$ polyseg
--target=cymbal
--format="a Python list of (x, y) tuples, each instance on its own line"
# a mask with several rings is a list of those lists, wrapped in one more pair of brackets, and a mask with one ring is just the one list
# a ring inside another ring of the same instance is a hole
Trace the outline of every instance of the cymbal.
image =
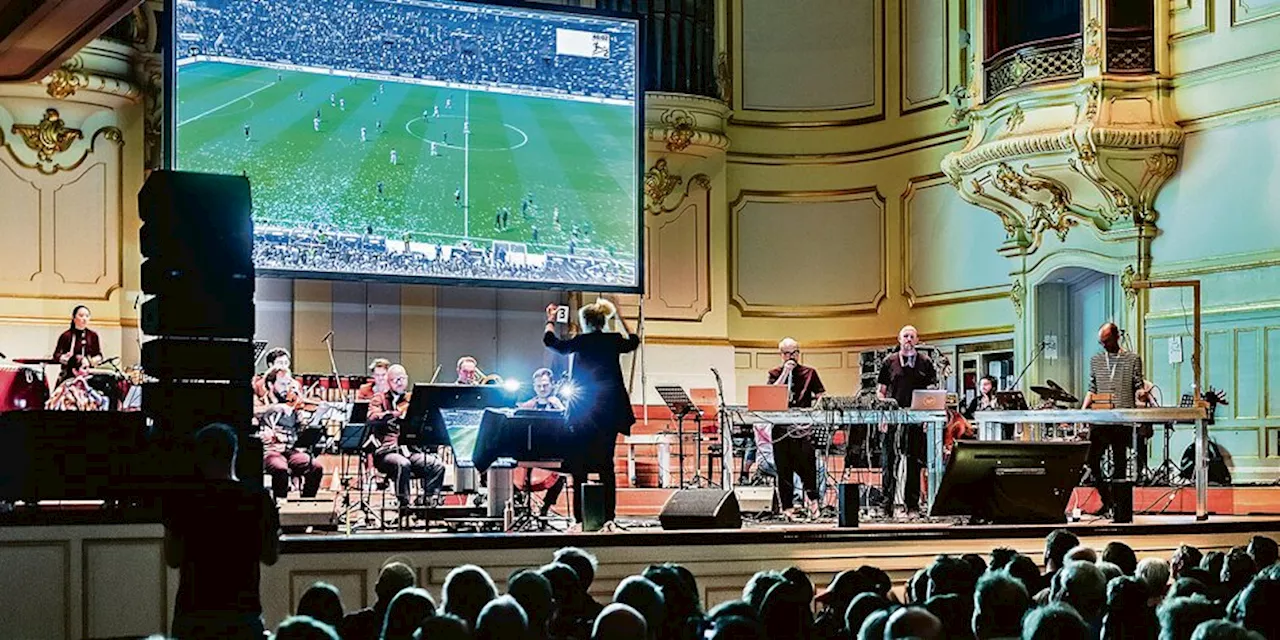
[(1067, 403), (1077, 403), (1079, 400), (1069, 393), (1059, 387), (1041, 386), (1031, 385), (1030, 390), (1045, 399), (1055, 401)]

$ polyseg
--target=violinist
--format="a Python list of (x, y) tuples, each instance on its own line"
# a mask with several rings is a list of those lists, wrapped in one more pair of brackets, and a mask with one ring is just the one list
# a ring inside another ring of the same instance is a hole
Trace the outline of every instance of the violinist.
[[(282, 369), (287, 372), (291, 370), (291, 357), (289, 351), (279, 346), (268, 351), (265, 356), (266, 372), (277, 369)], [(266, 373), (253, 376), (252, 383), (255, 396), (266, 395), (267, 387), (265, 380)], [(300, 388), (300, 384), (290, 376), (292, 384), (292, 389), (296, 391)]]
[(373, 437), (379, 442), (374, 454), (374, 466), (395, 481), (397, 500), (402, 509), (409, 506), (409, 492), (411, 477), (418, 477), (422, 483), (422, 492), (418, 498), (418, 505), (426, 504), (428, 495), (435, 498), (442, 489), (445, 470), (444, 466), (434, 451), (428, 452), (417, 446), (400, 445), (401, 423), (406, 415), (411, 395), (407, 391), (409, 381), (407, 372), (402, 365), (394, 364), (388, 368), (388, 391), (373, 397), (368, 410), (368, 420), (372, 427)]
[(89, 385), (89, 358), (79, 354), (69, 354), (61, 376), (61, 380), (46, 404), (46, 409), (68, 411), (96, 411), (107, 410), (109, 401), (107, 397)]
[(271, 475), (273, 494), (279, 500), (287, 497), (290, 477), (302, 477), (304, 481), (302, 497), (311, 498), (316, 496), (324, 473), (323, 467), (309, 452), (292, 447), (299, 421), (298, 414), (304, 403), (294, 388), (294, 382), (287, 369), (278, 367), (268, 371), (264, 378), (265, 394), (255, 397), (254, 417), (260, 429), (258, 434), (264, 445), (264, 470)]
[(391, 365), (390, 361), (384, 358), (375, 358), (368, 367), (371, 374), (371, 380), (361, 385), (357, 391), (356, 400), (370, 401), (377, 395), (384, 394), (388, 389), (388, 370)]

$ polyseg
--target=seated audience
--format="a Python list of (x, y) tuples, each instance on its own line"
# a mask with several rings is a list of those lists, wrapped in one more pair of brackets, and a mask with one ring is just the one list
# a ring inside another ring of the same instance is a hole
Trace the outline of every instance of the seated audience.
[(1223, 614), (1222, 607), (1204, 597), (1173, 597), (1165, 601), (1156, 612), (1159, 622), (1159, 640), (1190, 640), (1198, 626), (1203, 622), (1221, 618)]
[(1095, 630), (1099, 629), (1106, 600), (1106, 584), (1101, 573), (1092, 563), (1082, 562), (1071, 562), (1055, 575), (1051, 585), (1049, 598), (1050, 602), (1068, 604)]
[(323, 582), (315, 582), (300, 597), (296, 612), (296, 616), (306, 616), (337, 629), (342, 623), (344, 614), (343, 607), (338, 590), (333, 585)]
[(478, 640), (501, 640), (520, 639), (526, 637), (528, 625), (528, 620), (526, 614), (516, 600), (509, 596), (499, 596), (485, 604), (478, 615), (474, 637)]
[(298, 615), (286, 619), (277, 629), (272, 640), (341, 640), (334, 628), (330, 625), (305, 615)]
[(393, 598), (387, 610), (380, 636), (381, 640), (411, 640), (423, 621), (436, 613), (435, 602), (427, 591), (421, 588), (411, 587), (401, 591)]
[(1123, 575), (1128, 576), (1133, 576), (1137, 566), (1137, 558), (1135, 553), (1132, 548), (1122, 542), (1116, 541), (1112, 541), (1105, 546), (1102, 553), (1101, 558), (1104, 561), (1110, 562), (1120, 567)]
[(479, 615), (484, 606), (497, 597), (497, 588), (487, 572), (475, 565), (463, 565), (455, 568), (446, 576), (442, 590), (441, 612), (455, 615), (464, 620), (474, 629)]
[(1085, 621), (1071, 606), (1061, 603), (1053, 603), (1031, 610), (1023, 621), (1021, 640), (1093, 640), (1093, 635)]
[(978, 582), (974, 598), (975, 609), (973, 613), (971, 625), (974, 637), (980, 640), (998, 638), (1017, 637), (1020, 632), (1022, 619), (1030, 607), (1030, 597), (1024, 585), (1004, 571), (987, 572)]
[(527, 627), (531, 640), (540, 640), (547, 637), (547, 627), (555, 606), (550, 582), (544, 577), (528, 569), (520, 569), (508, 579), (507, 593), (519, 603), (527, 616)]
[(1127, 576), (1121, 576), (1107, 584), (1107, 601), (1102, 625), (1101, 640), (1154, 640), (1157, 635), (1157, 622), (1154, 614), (1148, 605), (1149, 595), (1148, 586), (1139, 579)]
[(377, 640), (391, 602), (400, 591), (416, 586), (416, 575), (412, 568), (402, 562), (390, 562), (381, 568), (375, 587), (376, 600), (374, 606), (349, 613), (344, 618), (339, 630), (343, 640)]
[(937, 640), (944, 637), (944, 631), (941, 621), (925, 608), (912, 606), (900, 608), (891, 614), (887, 620), (884, 632), (884, 640), (912, 639), (917, 640)]
[(624, 604), (616, 603), (611, 603), (604, 608), (596, 619), (590, 636), (591, 640), (647, 640), (648, 633), (644, 619), (636, 610)]
[(631, 576), (624, 579), (615, 590), (612, 601), (630, 606), (640, 613), (645, 620), (651, 639), (657, 638), (658, 630), (663, 629), (665, 624), (665, 603), (663, 595), (658, 585), (643, 576)]

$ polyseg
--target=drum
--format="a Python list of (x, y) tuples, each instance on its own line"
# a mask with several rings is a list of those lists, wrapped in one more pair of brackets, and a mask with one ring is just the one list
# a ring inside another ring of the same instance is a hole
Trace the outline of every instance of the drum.
[(0, 412), (19, 410), (42, 410), (49, 397), (49, 387), (45, 381), (42, 370), (36, 367), (26, 366), (0, 365)]

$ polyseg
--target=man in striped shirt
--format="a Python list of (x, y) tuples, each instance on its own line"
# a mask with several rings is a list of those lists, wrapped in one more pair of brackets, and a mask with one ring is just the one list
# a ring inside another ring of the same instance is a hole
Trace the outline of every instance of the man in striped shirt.
[[(1081, 407), (1088, 410), (1095, 402), (1095, 395), (1110, 395), (1112, 408), (1121, 409), (1134, 408), (1147, 400), (1144, 388), (1142, 361), (1136, 353), (1122, 351), (1120, 344), (1120, 330), (1116, 324), (1107, 321), (1099, 330), (1098, 339), (1104, 351), (1093, 356), (1090, 362), (1089, 394)], [(1087, 464), (1101, 497), (1103, 513), (1113, 508), (1110, 482), (1126, 477), (1128, 464), (1127, 448), (1133, 438), (1133, 427), (1120, 425), (1095, 425), (1090, 431), (1090, 446), (1087, 457)], [(1111, 476), (1104, 480), (1100, 463), (1104, 448), (1111, 448), (1113, 462)]]

